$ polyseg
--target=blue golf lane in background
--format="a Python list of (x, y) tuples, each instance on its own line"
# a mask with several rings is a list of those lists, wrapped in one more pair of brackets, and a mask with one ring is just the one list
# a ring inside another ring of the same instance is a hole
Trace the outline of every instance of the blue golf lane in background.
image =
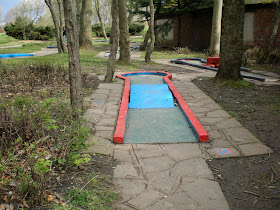
[(4, 58), (15, 57), (23, 57), (30, 56), (34, 56), (34, 54), (18, 53), (20, 54), (0, 54), (0, 58)]

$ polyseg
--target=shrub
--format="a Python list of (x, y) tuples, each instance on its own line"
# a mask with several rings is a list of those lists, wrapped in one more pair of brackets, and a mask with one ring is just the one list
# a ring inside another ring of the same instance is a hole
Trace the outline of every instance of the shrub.
[(45, 27), (41, 27), (35, 28), (32, 22), (28, 23), (21, 18), (19, 16), (14, 23), (10, 23), (5, 26), (4, 29), (5, 30), (7, 35), (11, 36), (17, 39), (24, 40), (28, 39), (31, 40), (48, 40), (54, 37), (55, 34), (54, 29), (55, 28), (47, 26)]
[(268, 63), (266, 64), (280, 63), (280, 50), (278, 49), (274, 49), (268, 53), (266, 49), (261, 49), (260, 47), (256, 46), (255, 47), (247, 49), (243, 54), (243, 65), (246, 65), (248, 60), (255, 60), (256, 62), (260, 64), (263, 64)]
[[(130, 24), (129, 27), (129, 33), (132, 35), (134, 35), (141, 32), (143, 29), (144, 31), (144, 25), (136, 24)], [(101, 24), (94, 24), (92, 27), (92, 31), (97, 35), (95, 36), (102, 37), (103, 37), (103, 33), (101, 28)], [(110, 37), (110, 34), (111, 28), (107, 27), (105, 29), (107, 37)]]
[(129, 27), (129, 32), (132, 36), (133, 35), (137, 34), (144, 30), (144, 25), (136, 24), (130, 24)]
[[(103, 37), (103, 33), (101, 28), (101, 24), (94, 24), (92, 27), (92, 31), (97, 35), (95, 36), (102, 37)], [(111, 28), (107, 27), (105, 27), (105, 29), (107, 37), (110, 37), (110, 34)]]

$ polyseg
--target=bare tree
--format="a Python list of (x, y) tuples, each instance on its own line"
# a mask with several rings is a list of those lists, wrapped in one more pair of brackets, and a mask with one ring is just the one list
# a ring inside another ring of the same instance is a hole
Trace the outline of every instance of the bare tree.
[(63, 22), (60, 19), (59, 9), (55, 8), (59, 6), (58, 5), (57, 3), (61, 0), (57, 0), (57, 2), (54, 2), (54, 0), (45, 0), (45, 2), (49, 9), (51, 13), (54, 25), (55, 31), (56, 32), (55, 34), (58, 48), (58, 52), (61, 53), (61, 52), (65, 52), (64, 44), (63, 39), (63, 34), (61, 22)]
[(128, 23), (126, 6), (127, 4), (127, 0), (118, 0), (119, 6), (119, 22), (120, 38), (119, 42), (120, 46), (120, 56), (119, 61), (129, 63), (130, 61), (130, 47), (129, 34), (129, 30)]
[(0, 4), (0, 22), (2, 22), (3, 12), (2, 6)]
[(150, 42), (148, 46), (148, 48), (146, 52), (145, 58), (145, 62), (150, 62), (151, 60), (151, 55), (154, 49), (155, 40), (154, 25), (154, 7), (153, 0), (150, 0), (149, 4), (150, 10), (150, 19), (149, 23), (150, 35)]
[(222, 25), (221, 50), (221, 57), (220, 66), (216, 75), (214, 79), (221, 80), (241, 80), (240, 69), (242, 63), (243, 41), (244, 13), (245, 15), (245, 4), (244, 0), (224, 0), (224, 7)]
[(223, 0), (214, 0), (213, 16), (212, 21), (212, 25), (211, 38), (209, 54), (211, 56), (218, 56), (220, 51), (220, 45), (221, 29), (222, 11), (223, 4)]
[(111, 12), (112, 16), (112, 22), (110, 38), (111, 42), (111, 48), (109, 58), (108, 57), (107, 73), (105, 77), (105, 82), (112, 82), (115, 70), (115, 62), (117, 51), (118, 46), (119, 28), (119, 17), (118, 4), (118, 0), (112, 0)]
[(92, 14), (93, 4), (92, 0), (82, 0), (81, 20), (80, 32), (79, 41), (81, 50), (82, 49), (91, 50), (93, 49), (92, 44)]
[(106, 40), (108, 39), (107, 36), (105, 28), (101, 15), (100, 11), (100, 7), (99, 0), (95, 0), (95, 7), (98, 18), (101, 25), (101, 27), (104, 39)]
[(4, 20), (6, 23), (11, 22), (13, 22), (19, 17), (23, 19), (27, 22), (31, 22), (34, 23), (44, 14), (46, 6), (43, 1), (39, 0), (30, 1), (22, 0), (20, 4), (13, 6), (15, 7), (10, 8), (6, 15), (5, 16)]
[(80, 113), (83, 108), (83, 99), (81, 81), (81, 74), (80, 57), (79, 50), (78, 31), (75, 6), (75, 0), (63, 0), (64, 11), (67, 41), (69, 56), (69, 68), (70, 90), (70, 95), (71, 105), (74, 117), (77, 118), (80, 116)]

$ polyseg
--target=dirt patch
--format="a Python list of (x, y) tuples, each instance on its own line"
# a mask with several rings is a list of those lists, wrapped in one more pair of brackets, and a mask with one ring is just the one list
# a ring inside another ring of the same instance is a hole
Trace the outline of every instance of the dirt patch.
[(208, 79), (197, 79), (192, 81), (202, 90), (232, 115), (245, 127), (249, 130), (260, 140), (272, 149), (274, 153), (269, 155), (238, 158), (218, 159), (208, 162), (209, 166), (216, 175), (216, 178), (219, 182), (231, 209), (280, 209), (280, 139), (279, 135), (280, 121), (280, 86), (275, 86), (253, 85), (245, 88), (235, 87), (234, 88), (216, 83), (212, 80)]
[(100, 82), (97, 76), (95, 75), (97, 74), (91, 73), (83, 73), (82, 76), (82, 86), (85, 88), (93, 88), (91, 89), (96, 90), (99, 85), (99, 81)]

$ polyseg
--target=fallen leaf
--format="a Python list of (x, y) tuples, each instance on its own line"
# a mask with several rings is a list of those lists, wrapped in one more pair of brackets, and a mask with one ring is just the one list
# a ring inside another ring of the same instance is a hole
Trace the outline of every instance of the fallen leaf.
[(22, 202), (24, 206), (24, 207), (29, 209), (30, 207), (24, 199), (23, 202)]
[(52, 201), (54, 200), (54, 196), (50, 195), (47, 196), (47, 201), (51, 202)]
[(7, 195), (4, 195), (3, 200), (6, 202), (8, 202), (8, 198)]

